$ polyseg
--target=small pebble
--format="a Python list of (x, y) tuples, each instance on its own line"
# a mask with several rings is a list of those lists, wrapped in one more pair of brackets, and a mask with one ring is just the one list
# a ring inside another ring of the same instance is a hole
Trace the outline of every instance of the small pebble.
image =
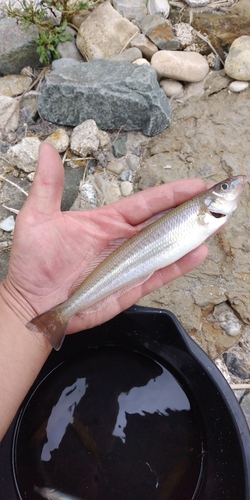
[(121, 179), (119, 180), (126, 181), (131, 181), (132, 179), (132, 172), (130, 170), (126, 170), (122, 172), (119, 178)]
[(249, 84), (249, 82), (243, 81), (236, 81), (238, 80), (231, 82), (228, 88), (229, 88), (229, 90), (233, 92), (238, 93), (248, 88)]
[(116, 55), (110, 58), (111, 60), (127, 62), (131, 62), (131, 63), (138, 59), (142, 57), (142, 53), (141, 50), (136, 47), (131, 47)]
[(102, 130), (99, 130), (99, 134), (98, 132), (99, 138), (99, 147), (102, 148), (106, 146), (110, 141), (110, 137), (108, 133)]
[(206, 5), (211, 1), (209, 0), (183, 0), (191, 7), (202, 7)]
[(12, 215), (0, 222), (0, 228), (5, 231), (8, 232), (9, 232), (13, 231), (15, 224), (14, 216)]
[(168, 0), (148, 0), (147, 4), (148, 12), (149, 15), (160, 14), (167, 18), (169, 14), (170, 10), (170, 6), (168, 2)]
[(179, 97), (183, 92), (183, 85), (179, 82), (177, 80), (169, 79), (162, 79), (160, 83), (160, 86), (166, 95), (169, 98), (175, 95)]
[(61, 153), (65, 152), (69, 145), (69, 138), (65, 130), (61, 128), (59, 128), (46, 138), (44, 142), (51, 143), (49, 144), (53, 145), (58, 152)]
[(138, 58), (140, 59), (136, 59), (133, 63), (134, 64), (136, 64), (140, 66), (141, 65), (145, 64), (150, 65), (149, 61), (147, 59), (143, 58)]
[(115, 140), (113, 144), (113, 153), (116, 158), (119, 158), (126, 155), (127, 151), (127, 134), (123, 134), (125, 135), (122, 135)]
[(132, 193), (133, 189), (133, 185), (132, 183), (128, 181), (125, 181), (121, 183), (121, 192), (124, 197), (128, 196)]
[(108, 170), (113, 173), (117, 175), (120, 175), (124, 170), (124, 165), (120, 162), (110, 161), (107, 166), (107, 170)]
[(35, 172), (32, 172), (27, 175), (27, 179), (31, 182), (33, 182), (35, 174)]
[(135, 172), (138, 168), (140, 164), (140, 160), (139, 156), (138, 156), (134, 154), (131, 154), (126, 157), (126, 162), (129, 169), (130, 170), (133, 172)]

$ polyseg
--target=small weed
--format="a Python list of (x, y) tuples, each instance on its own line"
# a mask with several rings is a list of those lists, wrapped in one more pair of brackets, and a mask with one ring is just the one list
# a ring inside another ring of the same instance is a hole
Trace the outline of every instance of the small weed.
[(81, 11), (89, 8), (100, 1), (92, 2), (87, 1), (83, 2), (75, 3), (70, 0), (20, 0), (12, 5), (11, 2), (7, 3), (3, 10), (8, 17), (15, 18), (22, 28), (26, 30), (32, 25), (37, 26), (39, 34), (38, 38), (34, 38), (37, 45), (37, 51), (39, 55), (39, 59), (42, 64), (47, 65), (54, 59), (60, 58), (60, 54), (57, 50), (57, 46), (59, 42), (64, 42), (73, 39), (72, 35), (66, 32), (66, 28), (68, 23), (74, 15), (79, 15)]

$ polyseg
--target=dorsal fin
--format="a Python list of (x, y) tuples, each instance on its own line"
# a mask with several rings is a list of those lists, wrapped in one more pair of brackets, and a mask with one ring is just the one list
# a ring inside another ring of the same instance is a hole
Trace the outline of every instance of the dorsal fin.
[(94, 270), (98, 265), (102, 262), (112, 253), (118, 248), (126, 241), (129, 239), (127, 238), (118, 238), (118, 239), (110, 241), (107, 247), (96, 257), (95, 257), (83, 271), (71, 287), (68, 293), (68, 298), (70, 298), (75, 292), (83, 282)]

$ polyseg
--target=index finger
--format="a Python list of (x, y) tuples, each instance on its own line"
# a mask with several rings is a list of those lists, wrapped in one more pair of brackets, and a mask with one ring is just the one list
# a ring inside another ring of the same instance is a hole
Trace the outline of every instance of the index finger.
[(106, 209), (114, 210), (120, 214), (126, 221), (132, 225), (136, 225), (163, 211), (177, 206), (207, 190), (207, 184), (202, 179), (184, 179), (165, 184), (145, 190), (129, 197), (116, 202), (111, 205), (106, 207)]

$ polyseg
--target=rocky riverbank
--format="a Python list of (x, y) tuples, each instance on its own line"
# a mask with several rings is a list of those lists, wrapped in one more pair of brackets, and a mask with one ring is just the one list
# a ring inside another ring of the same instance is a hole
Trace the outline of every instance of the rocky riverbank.
[[(27, 34), (23, 34), (13, 21), (4, 17), (0, 20), (0, 35), (4, 49), (0, 48), (0, 130), (0, 175), (5, 178), (0, 185), (0, 278), (4, 279), (7, 269), (15, 217), (24, 202), (34, 176), (40, 141), (47, 140), (54, 144), (62, 156), (65, 168), (65, 188), (62, 206), (63, 210), (76, 209), (92, 209), (146, 188), (185, 177), (200, 177), (211, 183), (232, 175), (242, 174), (249, 175), (250, 88), (250, 58), (249, 31), (245, 19), (250, 10), (248, 0), (209, 2), (203, 6), (190, 8), (187, 2), (173, 2), (168, 19), (161, 13), (146, 14), (146, 2), (135, 2), (137, 10), (125, 14), (121, 2), (103, 2), (85, 17), (73, 42), (65, 42), (61, 48), (62, 59), (54, 62), (51, 68), (40, 69), (35, 50)], [(215, 361), (231, 384), (249, 384), (250, 380), (249, 237), (249, 193), (247, 188), (228, 226), (209, 243), (209, 256), (204, 264), (190, 274), (144, 298), (140, 304), (169, 309), (174, 312), (187, 331)], [(250, 423), (250, 393), (244, 389), (237, 392)], [(80, 104), (88, 100), (88, 112)], [(123, 28), (117, 28), (118, 20), (123, 23)], [(104, 26), (107, 43), (103, 44)], [(128, 32), (124, 39), (125, 25)], [(97, 20), (101, 20), (101, 32)]]

